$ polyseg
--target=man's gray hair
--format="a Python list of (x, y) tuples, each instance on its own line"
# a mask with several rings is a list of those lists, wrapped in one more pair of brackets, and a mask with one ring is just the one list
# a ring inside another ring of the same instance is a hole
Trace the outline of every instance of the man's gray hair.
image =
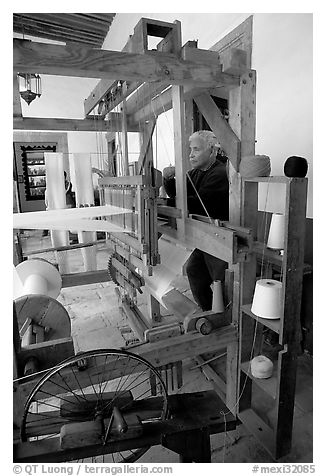
[(221, 147), (219, 142), (215, 135), (212, 131), (205, 130), (201, 130), (193, 133), (189, 138), (189, 140), (193, 139), (198, 137), (202, 139), (205, 144), (207, 148), (212, 147), (217, 151), (220, 147)]

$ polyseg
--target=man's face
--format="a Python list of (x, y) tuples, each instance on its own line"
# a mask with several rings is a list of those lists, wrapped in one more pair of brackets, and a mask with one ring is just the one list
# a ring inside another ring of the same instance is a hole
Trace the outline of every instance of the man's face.
[(195, 137), (189, 140), (190, 148), (190, 153), (189, 157), (191, 165), (193, 169), (203, 169), (207, 168), (210, 164), (212, 159), (211, 152), (211, 147), (206, 148), (204, 141), (199, 137)]

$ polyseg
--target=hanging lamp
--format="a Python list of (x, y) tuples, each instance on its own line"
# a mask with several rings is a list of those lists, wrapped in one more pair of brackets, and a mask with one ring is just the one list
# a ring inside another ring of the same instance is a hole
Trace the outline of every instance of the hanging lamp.
[(36, 98), (41, 96), (42, 92), (41, 87), (41, 78), (38, 74), (30, 73), (18, 73), (19, 85), (19, 92), (21, 97), (26, 101), (28, 105)]

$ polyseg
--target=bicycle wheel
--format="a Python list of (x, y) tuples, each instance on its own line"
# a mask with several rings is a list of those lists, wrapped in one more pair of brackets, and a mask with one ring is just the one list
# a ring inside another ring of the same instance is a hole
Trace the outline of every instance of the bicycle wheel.
[[(21, 428), (21, 437), (23, 441), (32, 441), (36, 439), (52, 438), (60, 435), (64, 425), (68, 425), (74, 422), (90, 422), (100, 417), (103, 430), (103, 444), (92, 454), (87, 454), (83, 451), (79, 460), (97, 462), (134, 462), (147, 451), (150, 447), (130, 449), (121, 451), (112, 451), (112, 440), (110, 427), (115, 409), (124, 419), (136, 413), (140, 427), (143, 422), (162, 420), (167, 417), (167, 393), (165, 385), (156, 369), (144, 359), (127, 351), (112, 349), (105, 349), (84, 352), (67, 359), (46, 373), (34, 388), (28, 398), (25, 405)], [(77, 460), (69, 457), (67, 461)]]

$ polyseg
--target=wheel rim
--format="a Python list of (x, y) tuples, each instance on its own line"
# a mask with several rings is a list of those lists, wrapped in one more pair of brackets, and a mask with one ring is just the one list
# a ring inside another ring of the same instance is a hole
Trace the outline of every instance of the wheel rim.
[[(143, 358), (124, 350), (108, 349), (101, 349), (81, 353), (66, 360), (45, 374), (31, 392), (26, 402), (21, 427), (21, 437), (23, 441), (50, 438), (59, 435), (63, 425), (78, 421), (93, 421), (97, 415), (101, 415), (104, 430), (107, 437), (106, 443), (101, 454), (89, 455), (83, 461), (102, 462), (133, 462), (140, 458), (150, 447), (121, 451), (111, 452), (110, 447), (109, 420), (112, 415), (113, 407), (118, 406), (122, 415), (127, 415), (151, 400), (153, 395), (160, 396), (156, 401), (155, 410), (148, 412), (137, 412), (139, 421), (162, 420), (167, 417), (167, 393), (166, 388), (159, 374), (153, 366)], [(82, 368), (85, 363), (87, 368)]]

